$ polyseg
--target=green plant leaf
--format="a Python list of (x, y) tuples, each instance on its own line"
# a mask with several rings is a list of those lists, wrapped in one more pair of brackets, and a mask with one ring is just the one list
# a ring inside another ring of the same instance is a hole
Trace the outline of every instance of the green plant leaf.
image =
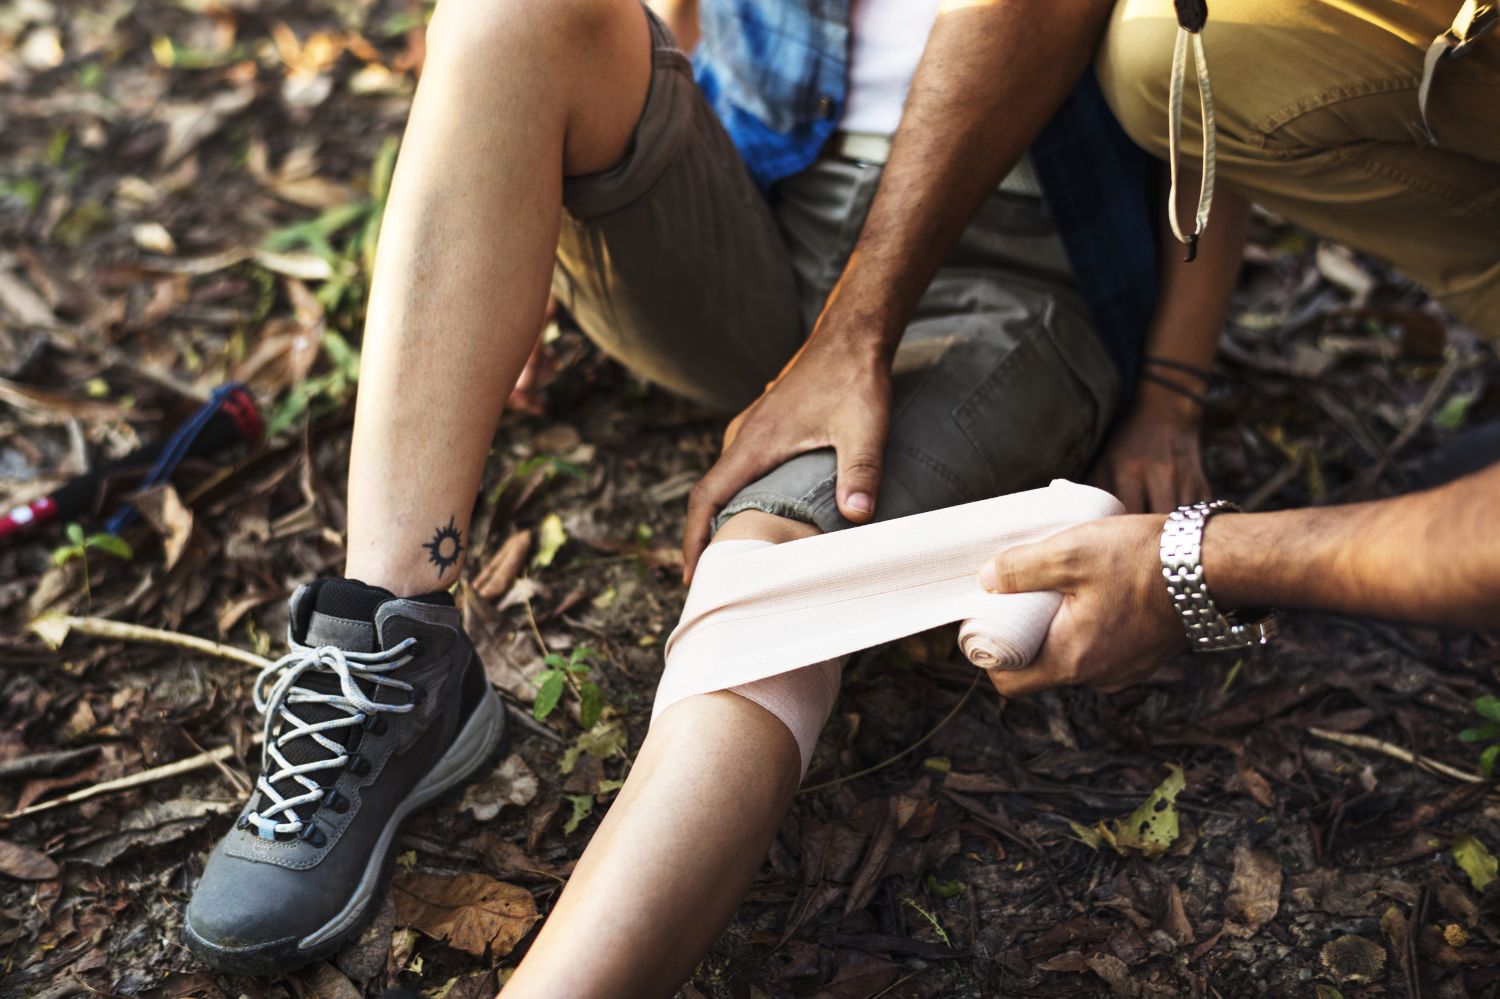
[(1476, 891), (1483, 892), (1487, 886), (1500, 876), (1500, 865), (1484, 844), (1471, 834), (1463, 834), (1454, 840), (1451, 848), (1454, 859), (1468, 877)]
[(1500, 725), (1491, 723), (1480, 726), (1467, 728), (1461, 731), (1458, 736), (1459, 740), (1467, 743), (1488, 741), (1500, 737)]
[(967, 886), (956, 879), (945, 881), (938, 881), (935, 876), (929, 874), (926, 879), (926, 884), (929, 889), (945, 898), (951, 899), (967, 891)]
[(567, 799), (572, 803), (572, 812), (564, 827), (565, 836), (571, 834), (577, 830), (583, 819), (593, 811), (594, 799), (592, 795), (566, 795)]
[(85, 535), (82, 527), (76, 523), (69, 523), (65, 529), (65, 534), (71, 544), (81, 548), (85, 542)]
[(1459, 393), (1449, 398), (1434, 416), (1434, 422), (1444, 430), (1454, 431), (1460, 428), (1465, 421), (1471, 405), (1477, 396), (1473, 393)]
[(370, 195), (375, 202), (384, 202), (388, 195), (397, 157), (399, 143), (395, 136), (388, 136), (377, 152), (371, 171), (370, 184)]
[(549, 716), (560, 701), (566, 683), (564, 674), (556, 670), (547, 670), (538, 679), (539, 690), (533, 708), (533, 715), (536, 720), (543, 720)]
[(129, 543), (119, 536), (106, 533), (97, 533), (88, 537), (85, 542), (86, 548), (92, 548), (126, 561), (133, 559), (133, 550)]
[(586, 729), (592, 729), (601, 716), (604, 705), (604, 696), (602, 690), (594, 683), (585, 681), (579, 686), (580, 710), (580, 724)]
[(567, 749), (559, 761), (559, 772), (565, 776), (571, 774), (581, 756), (585, 754), (603, 760), (618, 756), (626, 756), (627, 734), (621, 722), (617, 717), (602, 721), (578, 736), (574, 744)]
[(1497, 761), (1500, 757), (1500, 742), (1489, 746), (1482, 752), (1479, 761), (1480, 774), (1487, 779), (1493, 778)]
[(84, 550), (79, 546), (64, 545), (54, 549), (51, 555), (51, 560), (54, 566), (61, 566), (74, 559), (82, 556)]
[(566, 670), (569, 664), (567, 659), (557, 653), (548, 653), (543, 658), (543, 662), (554, 669), (559, 670)]
[(570, 654), (569, 659), (569, 665), (574, 668), (576, 672), (587, 672), (586, 666), (581, 669), (577, 668), (588, 659), (595, 656), (595, 650), (586, 645), (582, 645), (573, 650)]
[(1478, 697), (1474, 703), (1475, 708), (1480, 715), (1490, 721), (1500, 723), (1500, 698), (1489, 695)]
[(1070, 820), (1071, 829), (1081, 841), (1095, 849), (1106, 842), (1123, 856), (1132, 851), (1154, 859), (1164, 854), (1178, 838), (1180, 829), (1175, 799), (1185, 786), (1184, 772), (1180, 766), (1168, 764), (1169, 775), (1131, 815), (1122, 820), (1118, 819), (1108, 824), (1102, 821), (1090, 828)]

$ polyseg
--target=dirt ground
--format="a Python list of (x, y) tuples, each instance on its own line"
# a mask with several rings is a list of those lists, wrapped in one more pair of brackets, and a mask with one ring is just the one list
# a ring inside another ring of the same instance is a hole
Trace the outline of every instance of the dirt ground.
[[(195, 462), (138, 501), (145, 519), (124, 532), (132, 557), (70, 543), (54, 526), (0, 553), (0, 995), (354, 998), (400, 984), (436, 999), (493, 996), (556, 896), (643, 739), (664, 642), (683, 598), (677, 549), (686, 492), (716, 454), (721, 423), (643, 385), (597, 354), (567, 322), (550, 332), (530, 412), (511, 412), (494, 444), (459, 598), (492, 680), (511, 706), (511, 745), (483, 778), (414, 817), (403, 837), (394, 888), (369, 932), (334, 960), (275, 982), (211, 976), (179, 942), (181, 912), (204, 861), (257, 770), (253, 656), (279, 656), (290, 589), (341, 564), (345, 473), (361, 303), (391, 160), (423, 53), (422, 6), (366, 0), (17, 1), (0, 9), (0, 504), (9, 508), (163, 434), (228, 378), (251, 384), (275, 431), (265, 446)], [(1478, 774), (1483, 743), (1460, 739), (1500, 680), (1500, 645), (1491, 637), (1296, 613), (1265, 655), (1183, 658), (1140, 687), (1112, 697), (1077, 690), (1003, 704), (956, 651), (951, 630), (914, 637), (859, 661), (753, 892), (681, 994), (688, 997), (1187, 996), (1500, 996), (1500, 798)], [(1377, 496), (1433, 482), (1495, 452), (1497, 356), (1382, 266), (1262, 216), (1221, 354), (1205, 432), (1208, 471), (1218, 493), (1261, 509)], [(605, 707), (586, 731), (572, 693), (542, 722), (531, 718), (546, 652), (587, 662)], [(1099, 841), (1177, 774), (1176, 828), (1141, 849)], [(164, 633), (225, 643), (233, 654), (160, 643)], [(99, 633), (111, 621), (155, 630), (122, 638)], [(109, 510), (136, 482), (121, 478), (100, 505)]]

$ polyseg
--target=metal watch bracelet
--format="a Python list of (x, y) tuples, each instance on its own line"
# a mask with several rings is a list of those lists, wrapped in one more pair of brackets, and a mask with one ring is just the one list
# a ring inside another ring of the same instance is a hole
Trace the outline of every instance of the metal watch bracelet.
[(1183, 624), (1191, 649), (1196, 652), (1213, 652), (1268, 644), (1278, 634), (1275, 613), (1242, 622), (1237, 615), (1222, 613), (1211, 597), (1204, 575), (1202, 559), (1203, 531), (1208, 519), (1218, 512), (1237, 512), (1240, 508), (1230, 501), (1217, 500), (1181, 506), (1168, 515), (1161, 534), (1160, 549), (1163, 576), (1173, 606)]

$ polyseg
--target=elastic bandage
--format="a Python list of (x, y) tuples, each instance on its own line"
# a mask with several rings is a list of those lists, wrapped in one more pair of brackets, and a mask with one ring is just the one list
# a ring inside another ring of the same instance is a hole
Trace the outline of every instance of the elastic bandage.
[(1004, 549), (1041, 540), (1077, 524), (1124, 512), (1118, 500), (1104, 491), (1057, 479), (1048, 487), (790, 542), (732, 541), (711, 545), (701, 558), (679, 623), (666, 644), (666, 665), (656, 696), (653, 717), (684, 698), (718, 690), (733, 690), (764, 706), (785, 723), (798, 743), (805, 771), (836, 694), (841, 662), (851, 653), (960, 620), (959, 647), (971, 662), (984, 669), (1019, 669), (1036, 657), (1063, 597), (1055, 592), (992, 594), (979, 587), (980, 566)]

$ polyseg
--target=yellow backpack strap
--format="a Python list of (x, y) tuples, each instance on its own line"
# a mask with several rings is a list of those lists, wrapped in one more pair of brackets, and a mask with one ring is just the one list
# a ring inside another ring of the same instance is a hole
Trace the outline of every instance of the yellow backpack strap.
[(1477, 0), (1464, 0), (1450, 27), (1436, 37), (1429, 47), (1424, 58), (1423, 72), (1418, 91), (1418, 98), (1421, 130), (1432, 145), (1438, 145), (1438, 139), (1429, 122), (1427, 108), (1432, 83), (1438, 64), (1445, 58), (1455, 58), (1464, 54), (1484, 35), (1500, 24), (1500, 9), (1493, 3), (1482, 3)]

